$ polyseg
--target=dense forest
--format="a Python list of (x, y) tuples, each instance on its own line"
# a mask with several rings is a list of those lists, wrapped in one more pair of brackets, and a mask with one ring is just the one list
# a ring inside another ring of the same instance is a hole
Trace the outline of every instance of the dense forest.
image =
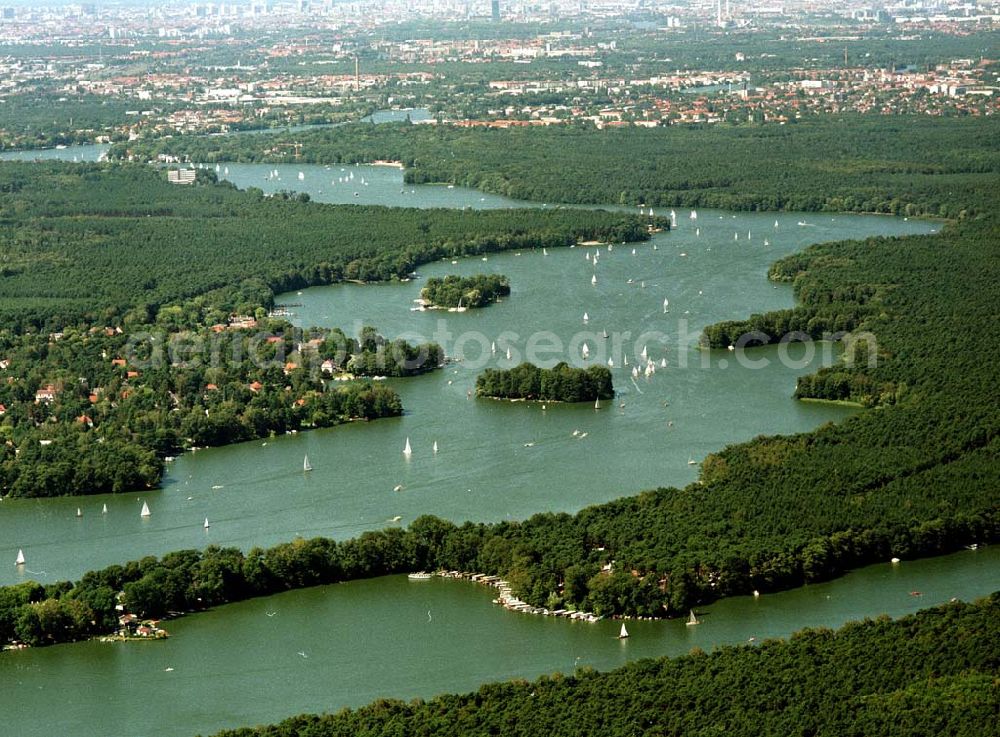
[[(440, 182), (472, 187), (519, 199), (547, 202), (719, 208), (742, 210), (859, 211), (958, 218), (989, 209), (1000, 166), (1000, 122), (992, 118), (942, 120), (925, 117), (879, 117), (842, 116), (763, 127), (695, 126), (598, 129), (588, 125), (499, 129), (399, 124), (345, 126), (330, 130), (295, 133), (302, 161), (328, 164), (392, 159), (403, 162), (408, 183)], [(285, 162), (291, 154), (282, 136), (185, 138), (117, 145), (112, 153), (146, 160), (166, 151), (199, 162), (234, 161)]]
[(894, 622), (886, 618), (847, 624), (838, 630), (806, 629), (783, 641), (771, 640), (756, 646), (729, 646), (707, 654), (698, 649), (680, 658), (636, 661), (606, 674), (582, 669), (571, 675), (555, 674), (534, 680), (485, 685), (473, 693), (403, 701), (382, 699), (360, 709), (294, 717), (275, 725), (222, 731), (217, 737), (372, 737), (379, 735), (433, 735), (437, 737), (484, 735), (570, 737), (623, 737), (637, 735), (759, 737), (877, 735), (888, 737), (940, 734), (974, 737), (995, 733), (1000, 697), (996, 674), (1000, 666), (1000, 595), (971, 604), (955, 603), (919, 612)]
[(234, 313), (253, 314), (270, 308), (274, 293), (345, 280), (374, 281), (408, 276), (418, 265), (434, 260), (519, 248), (568, 246), (582, 240), (632, 241), (648, 239), (648, 219), (617, 213), (533, 208), (471, 212), (444, 209), (416, 210), (370, 206), (335, 206), (307, 202), (305, 197), (266, 197), (259, 190), (239, 191), (228, 183), (211, 184), (211, 172), (199, 172), (203, 185), (183, 186), (169, 185), (161, 172), (142, 166), (10, 162), (0, 165), (0, 324), (15, 332), (30, 329), (59, 330), (71, 325), (215, 324)]
[(508, 278), (498, 274), (479, 274), (467, 277), (450, 275), (443, 278), (435, 277), (429, 279), (426, 285), (421, 291), (421, 297), (427, 305), (448, 308), (466, 307), (470, 309), (483, 307), (503, 296), (509, 295), (511, 290)]
[(487, 368), (476, 379), (476, 396), (500, 399), (531, 400), (562, 402), (593, 402), (599, 399), (607, 400), (615, 397), (610, 369), (603, 366), (593, 366), (586, 368), (576, 368), (561, 362), (549, 369), (541, 368), (527, 362), (508, 370)]

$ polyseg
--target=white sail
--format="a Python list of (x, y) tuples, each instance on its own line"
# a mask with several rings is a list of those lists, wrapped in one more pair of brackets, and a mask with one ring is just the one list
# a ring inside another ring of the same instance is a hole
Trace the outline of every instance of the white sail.
[(434, 441), (432, 448), (433, 453), (437, 454), (438, 450), (438, 445), (437, 441)]
[(25, 564), (26, 560), (22, 549), (19, 549), (16, 558), (15, 565), (19, 566)]
[(585, 312), (583, 316), (583, 322), (589, 322), (589, 316), (587, 312)]
[(778, 220), (775, 220), (774, 223), (774, 227), (776, 230), (779, 226), (779, 224)]
[(300, 181), (304, 180), (305, 177), (304, 172), (300, 171), (298, 173), (298, 178)]
[(108, 509), (106, 503), (102, 505), (102, 514), (106, 514), (108, 513)]
[(147, 503), (143, 501), (143, 503), (140, 515), (142, 517), (147, 517), (151, 516), (151, 513)]
[(204, 529), (208, 529), (210, 528), (210, 524), (208, 518), (206, 517), (204, 521), (203, 527)]
[(662, 358), (660, 364), (661, 368), (667, 368), (668, 364), (666, 358)]
[(509, 345), (506, 351), (506, 360), (511, 362), (512, 358), (512, 354)]
[(303, 466), (303, 470), (306, 471), (311, 471), (312, 467), (309, 460), (308, 455), (304, 456)]
[(666, 297), (663, 302), (663, 313), (667, 313), (669, 309), (669, 301)]
[(698, 216), (696, 210), (692, 210), (689, 217), (693, 220), (696, 220)]
[(592, 277), (591, 282), (592, 285), (596, 285), (597, 283), (597, 278), (595, 273)]
[(594, 409), (597, 410), (601, 409), (599, 397), (595, 401)]
[(699, 625), (700, 623), (695, 614), (693, 610), (690, 610), (690, 615), (688, 620), (686, 624), (689, 626)]
[(607, 363), (608, 363), (609, 368), (614, 368), (614, 363), (613, 358), (609, 358)]
[(547, 249), (543, 247), (543, 256), (548, 256)]
[(648, 359), (648, 355), (647, 348), (648, 347), (644, 346), (640, 354), (643, 359), (646, 360)]
[(81, 518), (83, 516), (81, 508), (78, 507), (76, 511), (76, 516), (77, 518)]
[(734, 233), (734, 241), (738, 241), (738, 233)]
[(409, 456), (412, 454), (412, 450), (409, 437), (407, 437), (404, 446), (403, 453), (405, 456)]
[(630, 636), (628, 632), (624, 623), (622, 623), (618, 637), (618, 639), (625, 639)]
[(700, 237), (700, 228), (696, 228), (696, 236)]
[(582, 355), (584, 359), (590, 358), (589, 357), (590, 351), (589, 346), (585, 343), (584, 343), (581, 350)]

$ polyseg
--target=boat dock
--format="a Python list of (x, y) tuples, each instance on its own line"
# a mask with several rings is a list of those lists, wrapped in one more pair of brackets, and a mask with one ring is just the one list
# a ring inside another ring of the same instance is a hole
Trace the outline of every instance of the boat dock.
[(567, 609), (552, 610), (535, 606), (521, 600), (514, 595), (509, 583), (498, 576), (478, 573), (470, 573), (455, 571), (440, 571), (435, 574), (443, 578), (464, 580), (498, 589), (498, 595), (492, 602), (510, 611), (528, 614), (560, 617), (593, 623), (600, 621), (602, 617), (589, 612), (571, 610)]

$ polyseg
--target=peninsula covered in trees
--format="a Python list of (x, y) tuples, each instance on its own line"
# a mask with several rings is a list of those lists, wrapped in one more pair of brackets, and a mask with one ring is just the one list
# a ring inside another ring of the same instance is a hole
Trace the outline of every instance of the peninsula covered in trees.
[(458, 309), (462, 307), (471, 309), (483, 307), (499, 298), (510, 294), (510, 285), (507, 277), (499, 274), (479, 274), (468, 277), (450, 275), (443, 278), (435, 277), (429, 279), (426, 285), (421, 291), (421, 298), (426, 306)]
[(297, 331), (273, 313), (275, 293), (346, 280), (372, 281), (406, 277), (420, 264), (442, 258), (546, 245), (554, 247), (594, 238), (646, 239), (646, 227), (639, 218), (618, 213), (518, 210), (470, 215), (448, 210), (406, 211), (392, 208), (320, 205), (291, 198), (265, 198), (260, 191), (241, 192), (202, 171), (195, 186), (176, 187), (150, 166), (47, 163), (4, 163), (0, 168), (0, 205), (6, 234), (0, 252), (0, 496), (43, 496), (119, 492), (156, 486), (163, 471), (163, 458), (186, 448), (227, 444), (294, 430), (401, 414), (401, 400), (392, 388), (362, 384), (333, 387), (332, 374), (366, 377), (407, 376), (437, 368), (444, 359), (440, 347), (389, 341), (370, 328), (350, 340), (339, 331)]
[(496, 369), (486, 369), (476, 379), (476, 396), (485, 398), (563, 402), (593, 402), (599, 399), (612, 399), (614, 395), (611, 371), (604, 366), (593, 366), (586, 368), (575, 368), (562, 361), (550, 369), (541, 368), (527, 362), (508, 370)]

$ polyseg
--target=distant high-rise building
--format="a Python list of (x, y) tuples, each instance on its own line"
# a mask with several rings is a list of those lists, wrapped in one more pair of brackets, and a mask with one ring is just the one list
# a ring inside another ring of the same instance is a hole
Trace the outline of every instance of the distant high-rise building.
[(493, 22), (500, 22), (500, 0), (491, 0), (491, 13)]

